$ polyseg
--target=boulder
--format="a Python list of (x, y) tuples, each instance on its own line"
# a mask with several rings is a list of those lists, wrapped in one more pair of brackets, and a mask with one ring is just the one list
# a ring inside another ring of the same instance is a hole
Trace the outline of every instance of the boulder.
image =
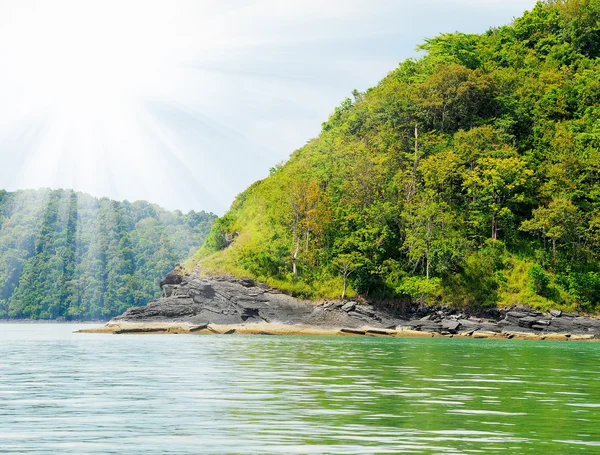
[(255, 286), (255, 282), (253, 279), (245, 278), (244, 279), (240, 279), (239, 282), (241, 285), (247, 288), (253, 287)]
[(350, 301), (343, 305), (341, 309), (346, 312), (349, 312), (354, 310), (357, 305), (357, 303), (353, 301)]
[(442, 323), (442, 328), (448, 331), (448, 332), (456, 334), (457, 333), (460, 326), (460, 322), (451, 320), (447, 320)]
[(182, 283), (183, 281), (183, 276), (179, 270), (171, 270), (160, 283), (161, 288), (165, 286), (166, 285), (178, 285)]

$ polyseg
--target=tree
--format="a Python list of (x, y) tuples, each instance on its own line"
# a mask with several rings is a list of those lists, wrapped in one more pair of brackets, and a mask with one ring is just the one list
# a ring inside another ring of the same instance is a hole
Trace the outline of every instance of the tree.
[(432, 259), (435, 254), (442, 250), (442, 245), (449, 236), (451, 222), (449, 208), (445, 203), (437, 201), (433, 195), (429, 194), (421, 197), (413, 203), (409, 205), (403, 215), (406, 224), (405, 231), (404, 248), (415, 265), (415, 270), (421, 261), (424, 261), (425, 276), (428, 280), (431, 277)]
[(533, 211), (533, 218), (527, 220), (522, 223), (520, 229), (529, 232), (540, 232), (545, 238), (550, 239), (552, 246), (553, 261), (556, 265), (557, 257), (557, 243), (568, 238), (574, 236), (579, 224), (580, 216), (577, 207), (567, 198), (558, 196), (553, 198), (551, 202), (546, 206), (540, 207)]
[(480, 211), (484, 217), (489, 219), (488, 223), (491, 227), (491, 240), (497, 240), (502, 218), (509, 218), (513, 214), (508, 204), (523, 202), (526, 196), (524, 191), (533, 175), (533, 171), (527, 168), (525, 161), (518, 157), (508, 158), (482, 158), (478, 160), (476, 168), (472, 171), (466, 172), (463, 185), (471, 199), (471, 205), (476, 211)]
[(5, 220), (0, 229), (0, 317), (43, 319), (77, 319), (106, 318), (119, 314), (132, 305), (143, 305), (160, 294), (159, 281), (178, 261), (186, 259), (191, 250), (201, 246), (215, 218), (213, 214), (190, 212), (186, 215), (179, 212), (170, 212), (141, 200), (132, 204), (96, 198), (69, 190), (29, 190), (12, 193), (0, 193), (0, 219)]
[(344, 254), (339, 254), (336, 258), (334, 263), (337, 269), (341, 275), (343, 279), (343, 289), (341, 299), (344, 300), (346, 295), (347, 289), (347, 283), (349, 276), (353, 273), (360, 267), (364, 264), (364, 258), (360, 254), (356, 252)]

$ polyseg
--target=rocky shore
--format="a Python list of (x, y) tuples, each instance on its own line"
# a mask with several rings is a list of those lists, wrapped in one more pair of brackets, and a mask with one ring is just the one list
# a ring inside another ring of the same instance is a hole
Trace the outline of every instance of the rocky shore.
[(366, 336), (503, 338), (510, 339), (583, 340), (600, 340), (600, 320), (556, 311), (545, 314), (517, 305), (505, 310), (496, 310), (483, 314), (471, 314), (451, 308), (433, 308), (387, 309), (367, 303), (333, 301), (316, 304), (291, 297), (250, 279), (237, 279), (230, 277), (213, 277), (203, 278), (171, 272), (161, 284), (163, 296), (143, 307), (134, 307), (108, 322), (104, 327), (81, 330), (88, 333), (157, 333), (284, 334)]

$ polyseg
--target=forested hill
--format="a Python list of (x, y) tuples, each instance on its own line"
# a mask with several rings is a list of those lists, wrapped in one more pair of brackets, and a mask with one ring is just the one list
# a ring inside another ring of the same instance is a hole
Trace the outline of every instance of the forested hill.
[(131, 306), (144, 305), (160, 293), (159, 282), (174, 265), (194, 252), (202, 245), (215, 219), (213, 214), (202, 212), (169, 212), (156, 205), (141, 201), (130, 203), (97, 198), (68, 190), (28, 190), (13, 192), (0, 191), (0, 318), (67, 319), (89, 319), (108, 318), (121, 313)]
[(229, 212), (214, 225), (206, 245), (196, 257), (207, 273), (230, 273), (253, 276), (297, 294), (313, 297), (340, 297), (347, 278), (348, 293), (405, 302), (409, 299), (460, 305), (507, 305), (518, 302), (540, 308), (559, 307), (596, 311), (600, 300), (600, 0), (558, 0), (539, 4), (512, 24), (477, 35), (454, 33), (427, 40), (421, 47), (423, 58), (404, 61), (375, 87), (344, 101), (323, 126), (321, 135), (293, 154), (287, 163), (273, 168), (269, 177), (254, 184), (237, 197)]

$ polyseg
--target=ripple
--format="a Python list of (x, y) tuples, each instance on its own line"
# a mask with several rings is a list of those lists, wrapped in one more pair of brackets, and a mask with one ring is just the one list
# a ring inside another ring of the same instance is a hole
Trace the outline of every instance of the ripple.
[(591, 453), (600, 444), (595, 414), (600, 402), (600, 382), (595, 375), (600, 357), (591, 344), (550, 344), (471, 340), (348, 338), (166, 336), (128, 337), (71, 334), (75, 327), (47, 324), (0, 330), (0, 453), (83, 454), (164, 454), (234, 453), (361, 454), (388, 453), (424, 454)]

